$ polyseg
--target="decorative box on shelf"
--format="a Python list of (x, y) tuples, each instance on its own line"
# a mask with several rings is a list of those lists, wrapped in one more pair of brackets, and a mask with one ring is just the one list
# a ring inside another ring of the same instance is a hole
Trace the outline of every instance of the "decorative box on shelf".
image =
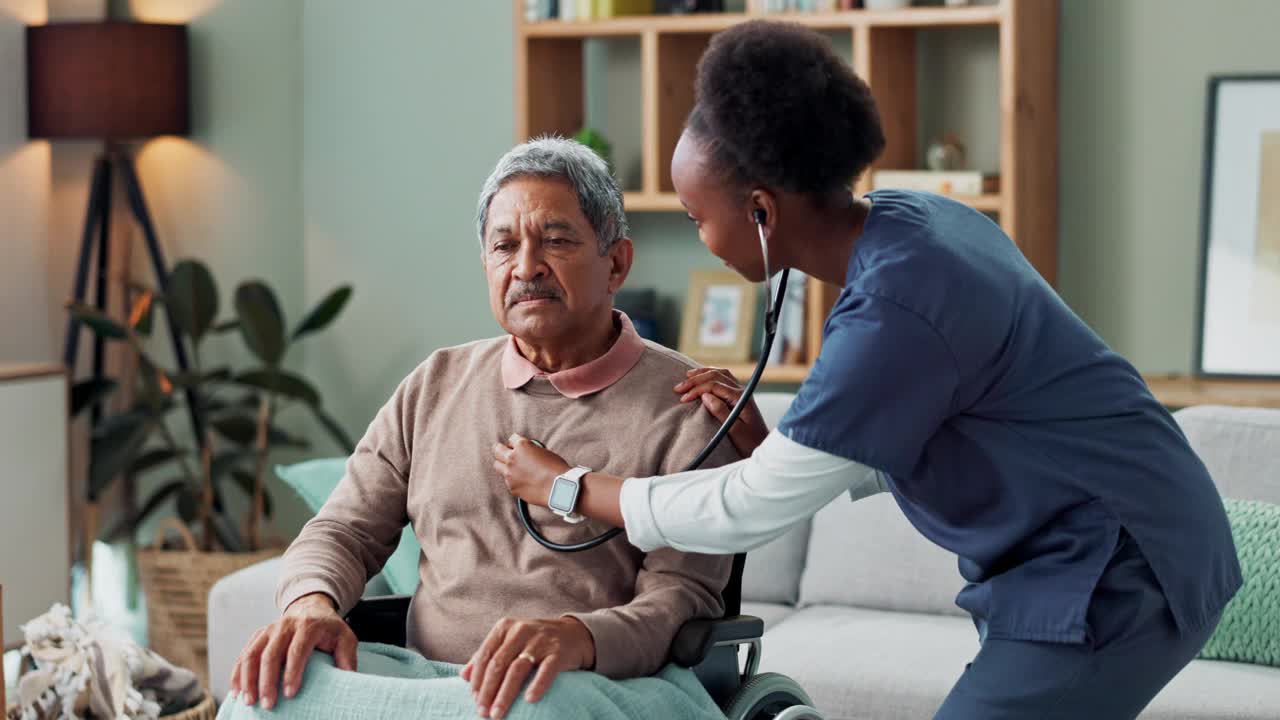
[(894, 188), (925, 191), (948, 195), (976, 195), (995, 194), (1000, 191), (1000, 179), (998, 175), (973, 171), (893, 170), (877, 170), (872, 173), (872, 185), (874, 189)]

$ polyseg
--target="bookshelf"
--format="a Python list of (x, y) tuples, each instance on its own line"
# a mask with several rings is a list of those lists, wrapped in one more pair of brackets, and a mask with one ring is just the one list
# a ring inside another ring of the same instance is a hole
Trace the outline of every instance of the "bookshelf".
[[(999, 0), (994, 4), (953, 7), (934, 6), (889, 10), (853, 10), (837, 12), (766, 14), (756, 12), (685, 15), (641, 15), (583, 21), (524, 21), (524, 0), (515, 0), (515, 105), (517, 142), (545, 133), (574, 134), (585, 121), (584, 45), (587, 40), (605, 38), (639, 38), (642, 127), (640, 187), (623, 195), (628, 213), (683, 211), (670, 183), (670, 157), (693, 102), (693, 79), (697, 61), (714, 33), (754, 17), (793, 21), (845, 38), (852, 44), (854, 70), (870, 85), (879, 105), (889, 143), (874, 169), (913, 169), (921, 166), (923, 148), (917, 147), (919, 73), (928, 68), (918, 65), (917, 32), (956, 28), (992, 28), (998, 48), (1000, 192), (954, 197), (995, 218), (1049, 283), (1057, 283), (1057, 0)], [(820, 350), (822, 325), (840, 289), (810, 278), (807, 285), (805, 355), (811, 363)], [(764, 382), (801, 383), (809, 365), (782, 365), (766, 369)], [(866, 176), (855, 184), (860, 195), (872, 189)], [(750, 364), (728, 368), (745, 380)]]

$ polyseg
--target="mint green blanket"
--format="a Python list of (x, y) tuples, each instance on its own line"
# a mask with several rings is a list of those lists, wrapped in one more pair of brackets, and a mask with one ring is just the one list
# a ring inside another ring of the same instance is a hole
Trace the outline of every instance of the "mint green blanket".
[[(280, 700), (270, 712), (229, 698), (218, 712), (218, 720), (245, 720), (251, 718), (319, 718), (373, 720), (413, 718), (423, 720), (454, 720), (478, 717), (469, 684), (458, 678), (459, 665), (429, 661), (412, 651), (382, 644), (360, 643), (356, 673), (338, 670), (328, 654), (314, 653), (305, 672), (301, 689), (294, 698)], [(725, 720), (723, 715), (691, 671), (668, 665), (657, 676), (615, 682), (594, 673), (576, 672), (559, 675), (548, 694), (535, 705), (519, 700), (505, 716), (514, 720), (642, 720)]]

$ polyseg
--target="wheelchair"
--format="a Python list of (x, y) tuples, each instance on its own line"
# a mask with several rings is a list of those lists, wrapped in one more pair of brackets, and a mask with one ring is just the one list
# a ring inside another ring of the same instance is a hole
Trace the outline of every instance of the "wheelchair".
[[(669, 654), (670, 662), (692, 670), (729, 720), (824, 720), (802, 688), (791, 678), (777, 673), (758, 673), (764, 623), (759, 617), (741, 615), (741, 584), (746, 554), (737, 554), (734, 559), (731, 576), (723, 594), (726, 611), (723, 618), (712, 620), (695, 620), (685, 623), (674, 638)], [(347, 614), (346, 621), (360, 641), (383, 643), (403, 647), (406, 643), (406, 624), (411, 595), (393, 595), (364, 598)], [(748, 649), (744, 668), (739, 661), (739, 651), (744, 646)]]

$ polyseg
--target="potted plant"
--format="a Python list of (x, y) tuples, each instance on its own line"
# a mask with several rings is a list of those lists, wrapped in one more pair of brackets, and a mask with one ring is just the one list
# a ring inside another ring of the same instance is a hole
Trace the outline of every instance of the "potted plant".
[[(349, 285), (334, 289), (291, 330), (270, 286), (256, 279), (239, 284), (234, 295), (234, 315), (219, 322), (219, 289), (206, 265), (187, 259), (173, 266), (162, 291), (134, 285), (128, 320), (119, 323), (87, 305), (71, 303), (68, 311), (100, 337), (125, 344), (137, 370), (133, 396), (122, 411), (102, 415), (91, 430), (87, 492), (91, 523), (98, 498), (119, 476), (158, 472), (167, 477), (131, 512), (100, 535), (107, 540), (131, 539), (138, 527), (163, 509), (175, 505), (177, 518), (165, 518), (159, 527), (174, 530), (185, 541), (183, 550), (163, 549), (163, 530), (152, 547), (136, 553), (142, 582), (148, 598), (148, 631), (153, 649), (204, 675), (206, 597), (211, 584), (224, 575), (279, 553), (279, 545), (265, 539), (261, 522), (273, 509), (264, 485), (271, 452), (283, 448), (305, 449), (309, 443), (279, 427), (281, 413), (301, 407), (348, 453), (354, 448), (350, 438), (323, 408), (320, 393), (305, 377), (283, 367), (291, 346), (328, 326), (341, 312), (352, 294)], [(192, 367), (183, 373), (166, 368), (146, 348), (155, 306), (167, 303)], [(238, 332), (256, 362), (252, 367), (237, 371), (228, 366), (206, 367), (201, 351), (204, 341), (216, 333)], [(119, 380), (104, 378), (77, 383), (72, 390), (72, 414), (84, 413), (120, 390)], [(240, 523), (230, 516), (229, 493), (245, 494), (249, 508)], [(178, 411), (190, 419), (190, 433), (174, 427), (173, 417)]]

